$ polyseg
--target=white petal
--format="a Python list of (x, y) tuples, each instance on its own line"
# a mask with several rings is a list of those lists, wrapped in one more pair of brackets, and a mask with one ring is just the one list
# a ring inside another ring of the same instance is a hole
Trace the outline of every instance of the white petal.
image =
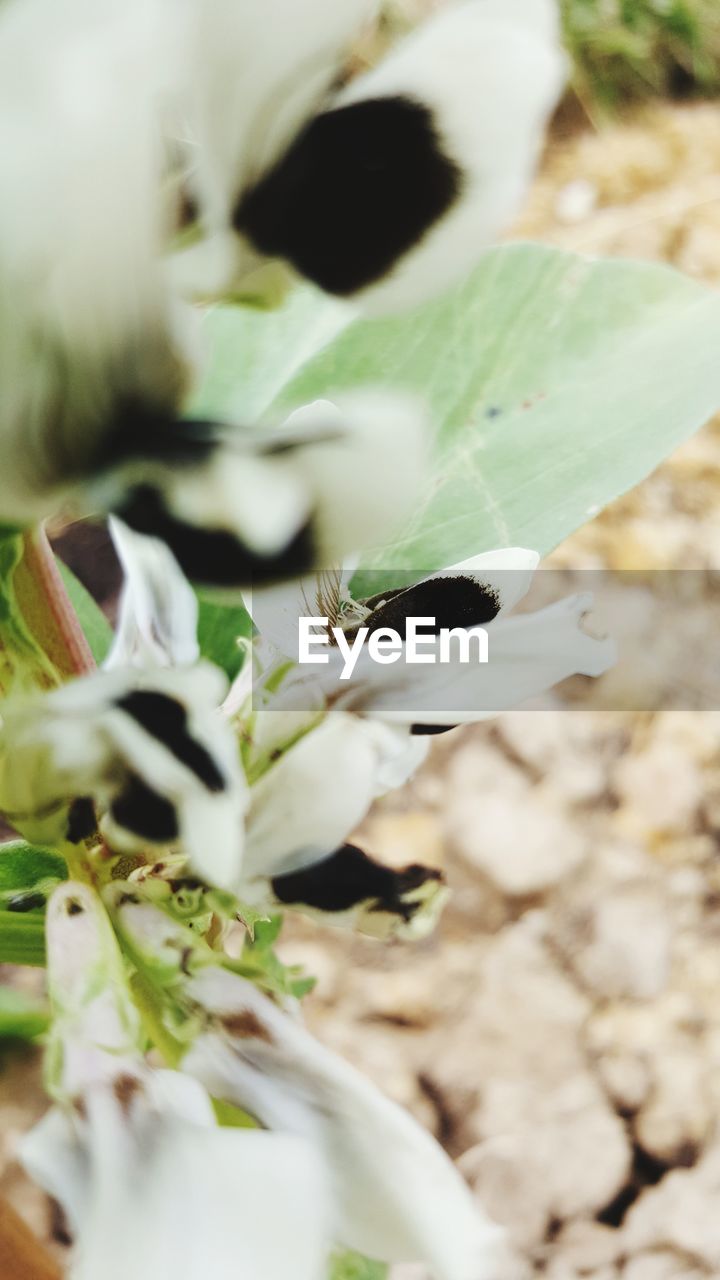
[[(231, 974), (217, 970), (206, 971), (188, 984), (188, 992), (199, 1004), (221, 1016), (228, 1015), (229, 1032), (200, 1038), (185, 1060), (184, 1068), (201, 1080), (211, 1092), (248, 1108), (272, 1129), (295, 1132), (316, 1144), (327, 1166), (334, 1195), (334, 1234), (341, 1244), (383, 1261), (427, 1261), (437, 1280), (481, 1280), (489, 1274), (489, 1263), (502, 1238), (500, 1230), (487, 1220), (443, 1150), (406, 1112), (389, 1100), (349, 1064), (320, 1045), (298, 1023), (288, 1017), (249, 984)], [(232, 1038), (232, 1014), (250, 1013), (244, 1032)]]
[[(343, 557), (380, 542), (398, 527), (414, 506), (427, 472), (429, 431), (425, 413), (419, 403), (408, 396), (368, 391), (337, 396), (334, 407), (338, 437), (298, 453), (296, 465), (313, 497), (317, 515), (315, 523), (319, 566), (324, 569), (332, 568)], [(313, 405), (294, 415), (296, 425), (310, 421)], [(321, 402), (320, 427), (329, 426), (326, 402)]]
[(222, 248), (207, 263), (207, 278), (198, 273), (198, 256), (192, 278), (197, 293), (206, 296), (226, 287), (254, 268), (256, 259), (224, 236), (231, 223), (233, 205), (245, 183), (274, 159), (319, 103), (336, 78), (353, 38), (373, 13), (378, 0), (340, 0), (329, 7), (325, 0), (249, 0), (241, 5), (228, 0), (198, 0), (192, 5), (189, 38), (189, 72), (186, 101), (186, 123), (193, 145), (193, 184), (205, 225), (225, 251), (224, 271), (218, 272), (223, 258)]
[[(68, 802), (77, 797), (92, 796), (101, 808), (107, 807), (103, 826), (114, 848), (128, 851), (175, 843), (175, 836), (154, 834), (153, 823), (147, 820), (147, 797), (137, 796), (137, 780), (172, 808), (186, 855), (199, 872), (221, 886), (237, 881), (242, 853), (242, 822), (247, 796), (234, 733), (218, 709), (228, 684), (221, 671), (205, 663), (179, 671), (163, 669), (101, 672), (67, 684), (53, 693), (5, 705), (0, 758), (0, 807), (9, 814), (24, 816), (21, 826), (28, 838), (65, 839)], [(173, 723), (145, 724), (142, 712), (132, 700), (164, 702)], [(186, 718), (184, 729), (175, 724), (183, 709)], [(58, 813), (43, 814), (57, 805)]]
[(32, 522), (56, 508), (73, 481), (98, 456), (102, 435), (132, 404), (152, 405), (157, 412), (174, 413), (179, 366), (184, 362), (160, 265), (163, 216), (162, 172), (164, 161), (159, 125), (159, 99), (173, 96), (177, 21), (164, 22), (162, 3), (99, 5), (73, 0), (60, 8), (47, 0), (32, 0), (21, 6), (2, 6), (0, 17), (0, 125), (4, 198), (0, 212), (0, 334), (0, 382), (3, 387), (3, 461), (0, 502), (4, 521)]
[(444, 576), (470, 576), (497, 593), (500, 602), (499, 613), (512, 609), (528, 592), (533, 575), (541, 559), (537, 552), (523, 548), (511, 547), (483, 553), (449, 567), (444, 572)]
[(110, 529), (125, 575), (115, 640), (104, 665), (105, 669), (135, 665), (185, 666), (194, 663), (200, 657), (197, 639), (198, 605), (197, 597), (181, 572), (175, 558), (163, 542), (135, 533), (116, 517), (110, 517)]
[(29, 1176), (54, 1199), (62, 1203), (73, 1237), (77, 1234), (89, 1213), (91, 1189), (91, 1176), (87, 1152), (79, 1141), (72, 1119), (58, 1107), (52, 1107), (38, 1124), (21, 1139), (18, 1148), (18, 1157)]
[[(191, 579), (221, 590), (241, 589), (255, 583), (292, 579), (315, 568), (327, 570), (357, 549), (387, 538), (411, 511), (425, 477), (428, 433), (424, 411), (407, 395), (367, 393), (340, 397), (330, 416), (325, 401), (306, 408), (278, 430), (245, 431), (190, 422), (177, 426), (194, 445), (200, 437), (205, 457), (192, 466), (173, 466), (172, 457), (151, 463), (132, 462), (95, 487), (98, 505), (115, 510), (132, 529), (165, 540)], [(384, 458), (382, 468), (377, 465), (379, 450)]]
[(560, 47), (556, 0), (517, 0), (506, 6), (496, 0), (473, 0), (444, 8), (370, 72), (351, 81), (295, 139), (285, 153), (242, 194), (234, 220), (256, 251), (286, 262), (328, 292), (347, 298), (376, 313), (412, 306), (464, 276), (517, 212), (537, 161), (547, 120), (556, 104), (565, 79), (566, 61)]
[(25, 1140), (23, 1157), (31, 1175), (69, 1210), (78, 1235), (70, 1271), (71, 1280), (152, 1280), (169, 1275), (175, 1280), (237, 1280), (238, 1276), (285, 1280), (290, 1272), (304, 1280), (321, 1280), (327, 1244), (325, 1175), (311, 1146), (294, 1137), (215, 1127), (208, 1097), (196, 1082), (164, 1072), (148, 1077), (145, 1094), (125, 1109), (110, 1089), (94, 1089), (85, 1096), (85, 1119), (70, 1120), (53, 1113)]
[(338, 848), (364, 817), (376, 796), (406, 777), (417, 764), (421, 751), (404, 730), (366, 721), (341, 713), (331, 713), (278, 760), (252, 788), (248, 815), (243, 873), (246, 878), (267, 877), (313, 863)]
[(566, 80), (567, 63), (560, 46), (557, 0), (471, 0), (441, 12), (404, 42), (378, 67), (350, 84), (337, 100), (339, 105), (386, 96), (404, 96), (430, 107), (444, 153), (459, 167), (463, 179), (459, 201), (382, 282), (368, 288), (358, 299), (364, 307), (374, 313), (415, 305), (468, 271), (518, 212), (538, 157), (546, 124)]
[(489, 661), (486, 665), (462, 664), (425, 668), (426, 675), (416, 679), (414, 698), (411, 683), (406, 679), (403, 688), (392, 689), (387, 681), (384, 692), (377, 680), (374, 692), (366, 691), (366, 704), (370, 713), (390, 722), (450, 725), (480, 720), (521, 704), (547, 691), (562, 680), (577, 674), (596, 677), (608, 670), (617, 660), (616, 646), (611, 639), (595, 639), (582, 629), (582, 620), (592, 606), (592, 596), (569, 597), (538, 612), (507, 619), (501, 618), (488, 625)]

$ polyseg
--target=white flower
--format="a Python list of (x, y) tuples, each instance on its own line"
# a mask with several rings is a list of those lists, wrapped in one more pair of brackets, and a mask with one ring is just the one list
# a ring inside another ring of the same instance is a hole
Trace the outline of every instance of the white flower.
[(109, 525), (113, 541), (124, 572), (124, 580), (113, 646), (103, 664), (106, 670), (131, 666), (190, 666), (200, 658), (197, 638), (198, 612), (197, 598), (168, 547), (159, 540), (134, 533), (116, 517), (110, 517)]
[(224, 971), (208, 969), (187, 983), (186, 994), (211, 1016), (208, 1032), (198, 1039), (182, 1065), (214, 1095), (249, 1110), (270, 1130), (300, 1135), (316, 1147), (326, 1168), (332, 1197), (331, 1231), (338, 1243), (382, 1261), (423, 1261), (429, 1265), (436, 1280), (490, 1280), (503, 1254), (503, 1235), (487, 1218), (438, 1144), (403, 1110), (389, 1100), (351, 1066), (316, 1042), (297, 1021), (287, 1016), (242, 978)]
[[(326, 666), (301, 668), (288, 683), (286, 695), (298, 709), (323, 692), (335, 707), (410, 728), (415, 734), (483, 719), (534, 698), (571, 675), (600, 676), (617, 660), (613, 641), (591, 637), (580, 624), (592, 606), (592, 595), (571, 596), (537, 612), (507, 618), (508, 612), (526, 595), (539, 558), (535, 552), (516, 547), (482, 554), (429, 576), (413, 586), (357, 603), (350, 615), (349, 629), (368, 628), (368, 634), (388, 628), (404, 637), (407, 618), (431, 618), (436, 626), (425, 629), (428, 636), (442, 629), (485, 630), (488, 637), (489, 662), (462, 661), (459, 645), (451, 653), (451, 662), (429, 666), (406, 664), (403, 654), (394, 666), (377, 665), (364, 647), (348, 682), (340, 679), (346, 660), (337, 647), (329, 648)], [(298, 618), (306, 613), (311, 594), (305, 585), (301, 600), (292, 589), (253, 593), (252, 606), (256, 624), (270, 642), (290, 657), (298, 659)]]
[[(195, 0), (180, 7), (158, 0), (109, 7), (84, 0), (27, 0), (0, 12), (0, 125), (5, 198), (0, 212), (0, 383), (3, 394), (0, 518), (21, 524), (47, 516), (70, 496), (86, 510), (117, 510), (134, 529), (163, 536), (190, 577), (202, 580), (210, 565), (217, 586), (298, 572), (329, 557), (315, 489), (236, 439), (208, 448), (177, 420), (198, 363), (193, 325), (179, 295), (233, 290), (268, 259), (280, 259), (325, 288), (378, 310), (404, 306), (441, 289), (469, 267), (515, 212), (564, 77), (554, 0), (473, 0), (442, 13), (370, 72), (335, 92), (352, 42), (376, 8), (375, 0), (266, 0), (266, 4)], [(205, 239), (164, 264), (167, 234), (190, 206)], [(277, 500), (263, 500), (277, 482)]]
[[(242, 874), (237, 890), (242, 899), (259, 907), (278, 906), (296, 908), (327, 923), (348, 927), (375, 937), (420, 938), (433, 927), (447, 895), (442, 876), (435, 869), (415, 863), (399, 869), (386, 867), (347, 840), (378, 796), (404, 783), (426, 757), (427, 743), (409, 735), (405, 728), (386, 725), (346, 714), (332, 712), (283, 752), (251, 788)], [(267, 711), (255, 717), (256, 730), (267, 719), (277, 732), (285, 719), (282, 712)]]
[(21, 1144), (21, 1158), (32, 1177), (64, 1206), (75, 1241), (70, 1273), (72, 1280), (158, 1280), (167, 1276), (177, 1280), (236, 1280), (240, 1276), (285, 1280), (290, 1272), (304, 1280), (321, 1280), (328, 1241), (326, 1176), (312, 1144), (294, 1136), (217, 1128), (209, 1098), (200, 1084), (177, 1072), (148, 1070), (133, 1042), (137, 1029), (125, 1008), (124, 979), (108, 923), (89, 888), (73, 883), (62, 886), (49, 903), (48, 952), (51, 989), (58, 1012), (49, 1067), (59, 1102)]
[[(425, 744), (412, 743), (405, 730), (341, 713), (332, 713), (285, 752), (252, 787), (246, 825), (246, 841), (243, 874), (245, 878), (276, 875), (306, 866), (329, 854), (341, 844), (365, 816), (374, 799), (386, 791), (403, 784), (425, 756)], [(270, 717), (281, 713), (267, 712)]]
[[(257, 269), (257, 255), (281, 259), (329, 292), (354, 299), (370, 310), (381, 311), (412, 305), (442, 288), (470, 268), (517, 211), (532, 173), (546, 124), (564, 84), (567, 63), (561, 51), (556, 0), (473, 0), (446, 9), (397, 47), (378, 67), (326, 98), (318, 115), (296, 113), (294, 128), (289, 128), (287, 84), (274, 101), (268, 91), (253, 168), (242, 164), (243, 146), (237, 139), (235, 165), (226, 152), (224, 172), (236, 174), (226, 230), (233, 226), (244, 240), (247, 270)], [(335, 15), (328, 31), (327, 7), (315, 1), (300, 8), (307, 23), (294, 60), (285, 41), (271, 40), (281, 70), (301, 66), (301, 54), (315, 37), (315, 66), (327, 67), (319, 50), (332, 51)], [(269, 4), (266, 21), (295, 31), (293, 20), (278, 15), (288, 4)], [(212, 153), (217, 119), (206, 120), (200, 143), (200, 154)], [(217, 288), (221, 261), (216, 238), (205, 285)], [(242, 95), (237, 66), (228, 63), (230, 94)], [(357, 3), (340, 6), (349, 25), (363, 13)], [(241, 136), (249, 116), (238, 109), (234, 131)], [(226, 235), (226, 268), (233, 264), (230, 236)], [(195, 182), (195, 195), (202, 210), (204, 198), (201, 182)], [(224, 123), (221, 135), (229, 151), (230, 126)], [(258, 24), (247, 42), (263, 40)], [(215, 63), (205, 62), (205, 73), (218, 72)], [(300, 74), (288, 80), (296, 95)], [(235, 275), (243, 254), (236, 250)]]
[(171, 262), (172, 277), (184, 291), (204, 295), (222, 292), (230, 282), (247, 278), (264, 259), (234, 233), (232, 223), (239, 195), (259, 173), (268, 170), (321, 105), (339, 74), (353, 41), (378, 8), (378, 0), (343, 0), (328, 7), (327, 0), (266, 0), (261, 4), (237, 4), (229, 0), (195, 0), (188, 8), (187, 34), (189, 49), (186, 118), (193, 151), (184, 182), (197, 209), (206, 238), (192, 248), (179, 251)]
[(217, 1128), (208, 1096), (197, 1083), (170, 1071), (116, 1076), (114, 1082), (87, 1087), (82, 1097), (82, 1114), (53, 1109), (22, 1144), (21, 1156), (29, 1174), (64, 1206), (76, 1244), (69, 1280), (159, 1280), (168, 1276), (175, 1280), (238, 1280), (238, 1276), (266, 1280), (323, 1280), (328, 1244), (324, 1210), (327, 1197), (324, 1172), (311, 1145), (293, 1136)]
[[(165, 538), (192, 580), (215, 564), (217, 586), (298, 572), (328, 557), (323, 540), (309, 553), (319, 493), (278, 466), (263, 466), (240, 441), (192, 458), (191, 430), (176, 421), (197, 365), (195, 333), (177, 291), (206, 295), (232, 289), (277, 257), (329, 290), (377, 309), (407, 305), (441, 288), (469, 267), (518, 207), (564, 74), (554, 0), (472, 0), (440, 14), (372, 71), (335, 92), (353, 39), (378, 7), (374, 0), (266, 0), (266, 4), (197, 0), (180, 7), (157, 0), (109, 7), (82, 0), (27, 0), (0, 13), (0, 125), (6, 196), (0, 214), (0, 383), (4, 389), (0, 517), (19, 524), (48, 515), (68, 496), (90, 509), (118, 510), (133, 528)], [(189, 207), (204, 240), (163, 263), (168, 234)], [(283, 493), (264, 503), (275, 480)]]
[[(89, 487), (95, 506), (115, 511), (134, 532), (163, 540), (189, 579), (220, 590), (293, 578), (388, 537), (411, 511), (425, 475), (427, 433), (423, 411), (406, 396), (366, 392), (339, 398), (335, 405), (319, 401), (293, 414), (281, 428), (252, 431), (188, 421), (146, 430), (143, 440), (130, 439), (126, 460), (116, 451), (112, 467), (96, 477)], [(131, 549), (125, 545), (123, 558), (126, 562)]]
[(222, 886), (237, 880), (242, 854), (242, 818), (247, 798), (234, 735), (218, 708), (226, 687), (225, 677), (207, 662), (187, 670), (107, 671), (71, 682), (54, 692), (3, 704), (0, 738), (0, 807), (28, 838), (51, 843), (90, 836), (95, 824), (87, 800), (93, 800), (104, 813), (101, 827), (111, 847), (119, 851), (142, 851), (150, 847), (179, 846), (196, 871)]

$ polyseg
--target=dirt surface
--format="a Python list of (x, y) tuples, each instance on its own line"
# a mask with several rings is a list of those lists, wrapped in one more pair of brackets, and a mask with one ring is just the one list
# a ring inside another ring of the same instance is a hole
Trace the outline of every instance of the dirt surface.
[[(283, 953), (320, 976), (306, 1013), (313, 1028), (413, 1111), (445, 1143), (488, 1208), (509, 1228), (518, 1251), (517, 1275), (541, 1273), (555, 1280), (677, 1280), (720, 1275), (720, 860), (720, 713), (569, 711), (558, 698), (556, 710), (515, 714), (438, 739), (429, 763), (407, 789), (379, 805), (359, 836), (366, 847), (396, 863), (427, 859), (446, 869), (454, 894), (438, 933), (423, 944), (386, 947), (293, 921), (286, 927)], [(714, 285), (720, 280), (720, 107), (657, 107), (616, 129), (559, 128), (518, 233), (588, 252), (661, 258)], [(639, 488), (562, 546), (553, 562), (573, 566), (720, 568), (720, 427), (710, 425)], [(18, 1135), (44, 1107), (36, 1060), (9, 1058), (0, 1074), (0, 1189), (43, 1236), (51, 1235), (50, 1206), (22, 1179), (12, 1158)]]

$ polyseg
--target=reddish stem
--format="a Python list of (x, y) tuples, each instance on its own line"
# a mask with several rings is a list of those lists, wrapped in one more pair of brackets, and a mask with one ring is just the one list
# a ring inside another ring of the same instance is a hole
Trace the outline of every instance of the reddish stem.
[(13, 583), (16, 599), (28, 628), (62, 677), (67, 678), (88, 673), (95, 669), (94, 659), (66, 590), (44, 528), (39, 527), (23, 535), (24, 550), (23, 557), (14, 574)]

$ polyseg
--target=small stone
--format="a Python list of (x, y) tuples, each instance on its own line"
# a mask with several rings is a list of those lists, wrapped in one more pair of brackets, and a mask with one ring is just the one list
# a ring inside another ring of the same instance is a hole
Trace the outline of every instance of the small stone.
[(551, 1217), (545, 1177), (539, 1161), (527, 1154), (524, 1141), (517, 1135), (498, 1137), (484, 1142), (466, 1152), (458, 1165), (489, 1216), (506, 1228), (513, 1244), (522, 1252), (529, 1252), (537, 1248), (546, 1237)]
[(409, 969), (384, 974), (381, 981), (372, 984), (367, 991), (368, 1009), (364, 1017), (376, 1020), (385, 1020), (400, 1026), (426, 1028), (436, 1021), (440, 1012), (437, 994), (427, 980), (426, 974)]
[(632, 1207), (624, 1223), (623, 1234), (625, 1246), (630, 1253), (658, 1250), (676, 1250), (711, 1270), (720, 1271), (720, 1219), (717, 1208), (720, 1197), (720, 1147), (714, 1147), (695, 1168), (669, 1172), (657, 1186), (646, 1189)]
[(363, 825), (364, 844), (381, 862), (394, 867), (401, 867), (415, 863), (442, 869), (445, 861), (444, 841), (439, 821), (433, 813), (423, 810), (415, 810), (406, 812), (375, 812)]
[(703, 1054), (677, 1051), (658, 1056), (653, 1065), (653, 1087), (636, 1120), (635, 1128), (637, 1139), (645, 1151), (658, 1160), (670, 1165), (680, 1163), (684, 1155), (701, 1147), (712, 1127), (713, 1117), (712, 1101), (705, 1086), (706, 1069)]
[(599, 894), (596, 885), (587, 881), (569, 901), (564, 900), (558, 905), (556, 939), (584, 985), (603, 997), (649, 999), (661, 993), (668, 984), (673, 929), (663, 888), (642, 881), (618, 886)]
[(603, 1086), (618, 1110), (624, 1114), (632, 1114), (638, 1111), (647, 1097), (651, 1086), (651, 1073), (647, 1062), (639, 1055), (618, 1050), (608, 1052), (599, 1058), (596, 1064), (596, 1068)]
[(630, 1259), (622, 1269), (622, 1280), (703, 1280), (707, 1273), (694, 1267), (678, 1254), (665, 1250), (650, 1252), (642, 1253)]
[(550, 1222), (597, 1214), (619, 1194), (629, 1173), (631, 1157), (624, 1126), (608, 1105), (591, 1074), (582, 1071), (553, 1089), (540, 1087), (531, 1079), (510, 1080), (497, 1077), (486, 1082), (473, 1129), (488, 1136), (472, 1155), (471, 1179), (491, 1211), (507, 1226), (520, 1248), (541, 1243)]
[(517, 796), (506, 791), (465, 797), (449, 813), (450, 833), (465, 858), (508, 896), (519, 897), (542, 893), (558, 884), (580, 865), (586, 857), (587, 847), (580, 830), (555, 805), (546, 803), (534, 792), (528, 790), (519, 803)]
[(646, 836), (650, 833), (682, 833), (692, 829), (697, 819), (704, 792), (702, 775), (696, 763), (674, 743), (661, 740), (652, 744), (648, 750), (633, 756), (624, 757), (616, 772), (615, 788), (624, 806), (624, 827), (629, 833)]
[(614, 1267), (622, 1253), (622, 1242), (618, 1232), (612, 1228), (592, 1220), (577, 1219), (566, 1224), (554, 1243), (554, 1253), (567, 1265), (583, 1273), (595, 1273), (603, 1268)]
[(555, 203), (555, 214), (559, 221), (566, 224), (576, 224), (584, 221), (596, 210), (598, 199), (598, 190), (593, 182), (584, 178), (578, 178), (568, 183), (557, 192)]

